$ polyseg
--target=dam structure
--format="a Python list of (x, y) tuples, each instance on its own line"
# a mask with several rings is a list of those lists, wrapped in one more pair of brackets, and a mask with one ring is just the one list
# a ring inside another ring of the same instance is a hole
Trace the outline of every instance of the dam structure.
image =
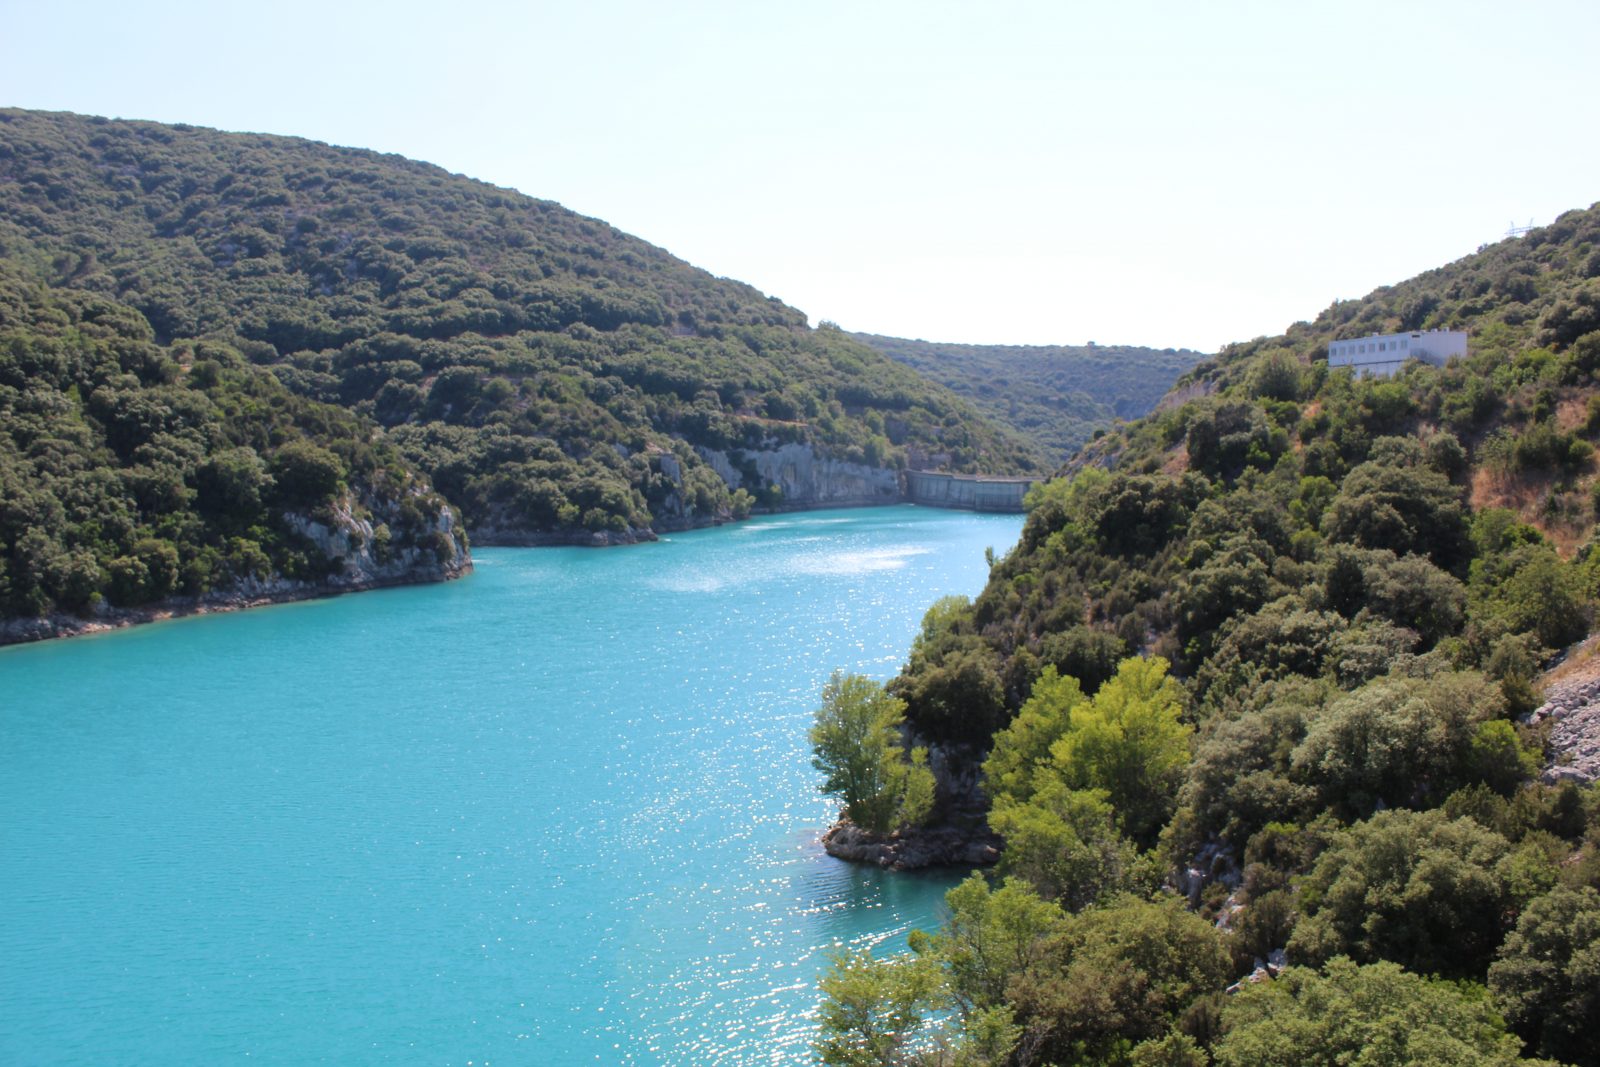
[(907, 470), (905, 474), (905, 498), (907, 502), (927, 506), (984, 512), (1020, 513), (1024, 511), (1023, 498), (1038, 479), (1025, 477), (997, 477), (914, 470)]

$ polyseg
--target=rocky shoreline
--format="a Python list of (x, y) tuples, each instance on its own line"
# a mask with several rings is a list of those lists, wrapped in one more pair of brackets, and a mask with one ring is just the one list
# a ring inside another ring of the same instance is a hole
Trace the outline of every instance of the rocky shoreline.
[(471, 533), (472, 543), (479, 547), (614, 547), (658, 541), (659, 531), (650, 527), (630, 527), (622, 531), (592, 531), (579, 527), (564, 530), (538, 531), (486, 524), (474, 528)]
[(381, 588), (451, 580), (469, 573), (473, 566), (466, 539), (454, 510), (444, 506), (402, 545), (382, 548), (372, 520), (355, 514), (348, 499), (331, 507), (321, 520), (289, 511), (281, 516), (290, 529), (321, 552), (334, 572), (318, 580), (294, 580), (277, 573), (265, 578), (246, 576), (225, 588), (190, 597), (176, 596), (136, 607), (116, 608), (101, 600), (85, 615), (57, 612), (38, 616), (0, 618), (0, 646), (84, 635), (180, 617), (243, 610), (247, 608), (321, 598)]
[(145, 607), (120, 609), (107, 606), (89, 616), (55, 613), (35, 617), (0, 619), (0, 646), (101, 633), (147, 623), (193, 616), (238, 611), (250, 608), (324, 598), (377, 589), (452, 580), (473, 570), (469, 559), (435, 576), (380, 578), (360, 583), (325, 583), (293, 582), (286, 579), (253, 583), (196, 597), (171, 598)]
[(902, 871), (944, 866), (955, 867), (971, 867), (992, 865), (999, 860), (1002, 840), (988, 829), (976, 832), (948, 825), (904, 829), (885, 835), (874, 834), (842, 818), (823, 834), (821, 842), (828, 855), (851, 862), (874, 865), (884, 869)]
[[(296, 582), (281, 578), (247, 582), (198, 597), (176, 597), (138, 608), (115, 608), (105, 605), (85, 616), (59, 612), (36, 617), (0, 619), (0, 646), (103, 632), (156, 621), (328, 597), (367, 590), (456, 579), (473, 569), (458, 530), (447, 517), (438, 526), (459, 546), (457, 559), (431, 570), (376, 574), (364, 559), (341, 576), (325, 582)], [(744, 520), (723, 518), (695, 522), (677, 521), (620, 531), (589, 531), (581, 528), (557, 531), (532, 531), (486, 525), (471, 532), (472, 543), (481, 547), (616, 547), (653, 542), (663, 534), (710, 528)], [(296, 529), (333, 554), (353, 550), (346, 531), (324, 527), (294, 515)], [(787, 514), (842, 508), (893, 506), (900, 501), (843, 500), (812, 504), (798, 503), (757, 509), (751, 514)], [(956, 855), (958, 851), (952, 844), (938, 854)], [(967, 864), (965, 858), (931, 863)], [(905, 845), (895, 845), (891, 852), (904, 850)], [(963, 832), (946, 828), (952, 836)]]
[[(471, 530), (472, 544), (479, 547), (620, 547), (654, 542), (664, 535), (712, 528), (741, 523), (758, 516), (788, 515), (827, 510), (848, 510), (913, 504), (909, 499), (891, 500), (843, 499), (816, 503), (787, 503), (753, 508), (746, 518), (727, 516), (692, 521), (676, 518), (660, 520), (647, 527), (629, 527), (621, 531), (591, 531), (581, 527), (559, 530), (537, 531), (492, 524), (478, 525)], [(941, 508), (939, 504), (919, 504), (928, 507)], [(973, 510), (966, 508), (950, 508), (947, 510)]]

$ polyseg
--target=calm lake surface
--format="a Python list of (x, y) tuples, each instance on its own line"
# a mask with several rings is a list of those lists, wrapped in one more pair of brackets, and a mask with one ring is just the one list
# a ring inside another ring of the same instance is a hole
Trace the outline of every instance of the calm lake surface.
[(900, 507), (771, 517), (622, 550), (484, 549), (466, 580), (164, 623), (117, 633), (0, 651), (0, 1063), (15, 1064), (155, 1063), (702, 1064), (804, 1062), (825, 952), (842, 943), (903, 947), (907, 929), (935, 925), (951, 876), (885, 875), (829, 859), (815, 842), (837, 807), (819, 794), (805, 736), (822, 682), (835, 667), (887, 678), (897, 670), (925, 609), (938, 595), (978, 592), (986, 574), (983, 548), (1009, 549), (1022, 519)]

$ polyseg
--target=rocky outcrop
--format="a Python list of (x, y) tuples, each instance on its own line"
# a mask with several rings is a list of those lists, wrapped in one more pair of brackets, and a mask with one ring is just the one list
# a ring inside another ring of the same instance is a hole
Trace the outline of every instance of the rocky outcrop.
[[(761, 510), (783, 511), (902, 503), (906, 499), (899, 471), (823, 457), (809, 444), (773, 442), (769, 449), (722, 451), (696, 446), (695, 453), (732, 490), (743, 489), (758, 499), (772, 501)], [(736, 518), (728, 508), (711, 515), (690, 509), (681, 493), (687, 474), (681, 461), (669, 452), (659, 451), (652, 460), (677, 489), (652, 502), (653, 519), (649, 527), (594, 531), (579, 526), (553, 530), (530, 530), (513, 515), (493, 515), (475, 522), (472, 540), (481, 545), (518, 547), (562, 545), (604, 547), (655, 541), (660, 534), (719, 525)]]
[(247, 575), (198, 596), (177, 596), (132, 608), (114, 608), (102, 600), (89, 615), (56, 614), (0, 620), (0, 646), (104, 631), (157, 620), (310, 599), (375, 588), (447, 580), (459, 577), (472, 569), (470, 553), (458, 515), (446, 505), (429, 514), (429, 495), (418, 492), (396, 500), (367, 503), (358, 516), (354, 501), (345, 497), (317, 516), (286, 512), (282, 517), (288, 528), (318, 550), (331, 565), (328, 573), (315, 579), (295, 579), (276, 573), (267, 576)]
[(1286, 948), (1271, 950), (1265, 960), (1256, 958), (1251, 973), (1226, 988), (1225, 992), (1230, 995), (1236, 994), (1248, 986), (1276, 979), (1289, 965)]
[(1212, 379), (1197, 379), (1173, 387), (1157, 402), (1152, 410), (1152, 415), (1175, 410), (1192, 400), (1204, 398), (1214, 393), (1218, 384)]
[(340, 500), (319, 517), (286, 511), (282, 517), (289, 529), (311, 542), (336, 569), (316, 584), (338, 592), (402, 583), (441, 580), (457, 577), (471, 569), (470, 555), (460, 520), (452, 508), (442, 505), (430, 518), (425, 511), (413, 511), (422, 518), (408, 520), (399, 503), (371, 509), (370, 517), (357, 514), (349, 497)]
[(1541, 776), (1543, 781), (1553, 784), (1565, 781), (1588, 783), (1600, 779), (1600, 673), (1586, 673), (1551, 685), (1546, 689), (1546, 702), (1523, 719), (1528, 723), (1551, 722), (1547, 743), (1547, 764)]
[(1242, 879), (1238, 858), (1230, 847), (1219, 841), (1211, 841), (1202, 846), (1192, 858), (1175, 872), (1171, 887), (1186, 897), (1192, 907), (1198, 907), (1202, 891), (1213, 882), (1219, 882), (1232, 890), (1240, 886)]
[(903, 500), (900, 472), (821, 456), (809, 444), (785, 443), (769, 449), (726, 452), (701, 447), (696, 450), (731, 489), (743, 488), (755, 495), (772, 485), (781, 492), (780, 510), (846, 506), (894, 504)]
[(878, 835), (841, 818), (822, 836), (822, 843), (828, 854), (848, 861), (869, 864), (892, 870), (908, 870), (939, 866), (981, 866), (995, 863), (1000, 856), (1001, 839), (986, 828), (977, 833), (950, 825), (938, 825), (901, 830), (887, 835)]

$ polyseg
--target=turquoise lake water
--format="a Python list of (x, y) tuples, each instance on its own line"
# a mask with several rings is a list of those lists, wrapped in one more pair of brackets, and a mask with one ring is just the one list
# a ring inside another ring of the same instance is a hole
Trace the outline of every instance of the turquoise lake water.
[(900, 507), (776, 516), (624, 550), (484, 549), (466, 580), (184, 620), (0, 652), (0, 1064), (370, 1063), (443, 1064), (708, 1064), (804, 1062), (826, 950), (842, 943), (902, 948), (908, 928), (933, 926), (952, 876), (889, 875), (829, 859), (816, 842), (837, 807), (818, 793), (805, 736), (821, 685), (834, 667), (887, 678), (898, 669), (924, 610), (938, 596), (981, 589), (986, 545), (1003, 553), (1019, 536), (1021, 519)]

